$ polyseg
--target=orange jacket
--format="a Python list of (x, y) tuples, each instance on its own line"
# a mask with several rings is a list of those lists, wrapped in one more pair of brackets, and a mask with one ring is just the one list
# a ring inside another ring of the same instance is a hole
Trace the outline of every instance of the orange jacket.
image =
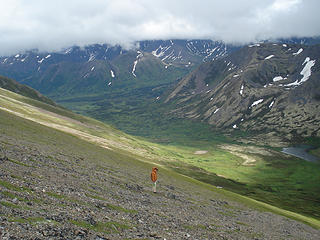
[(152, 169), (151, 176), (151, 180), (154, 182), (158, 181), (157, 180), (157, 174), (158, 168), (154, 167)]

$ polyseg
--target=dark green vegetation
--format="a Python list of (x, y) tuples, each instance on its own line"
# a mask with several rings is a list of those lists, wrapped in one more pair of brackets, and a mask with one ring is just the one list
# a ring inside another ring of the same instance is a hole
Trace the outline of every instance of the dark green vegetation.
[(310, 153), (320, 158), (320, 138), (313, 137), (305, 139), (303, 143), (304, 143), (313, 147), (314, 148), (310, 150)]
[(180, 143), (187, 142), (191, 143), (197, 140), (206, 140), (218, 138), (222, 138), (227, 139), (221, 134), (218, 136), (212, 133), (212, 129), (209, 125), (193, 121), (175, 118), (168, 113), (170, 109), (157, 101), (156, 97), (162, 95), (150, 91), (150, 93), (146, 92), (142, 89), (139, 89), (134, 92), (127, 93), (119, 91), (106, 98), (87, 99), (89, 101), (83, 101), (86, 99), (73, 100), (65, 100), (58, 102), (78, 113), (98, 119), (112, 125), (121, 130), (129, 134), (137, 136), (145, 137), (155, 142), (169, 143), (180, 142)]
[(43, 102), (53, 105), (56, 105), (52, 100), (44, 96), (37, 91), (25, 85), (19, 83), (12, 79), (6, 77), (0, 76), (0, 87), (6, 89), (10, 91), (15, 92), (24, 96), (27, 97)]

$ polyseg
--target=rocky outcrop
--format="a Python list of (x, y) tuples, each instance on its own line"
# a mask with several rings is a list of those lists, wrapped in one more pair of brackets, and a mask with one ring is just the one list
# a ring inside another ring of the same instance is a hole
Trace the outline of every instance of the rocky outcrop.
[(257, 132), (273, 132), (285, 136), (288, 140), (298, 136), (320, 136), (320, 103), (319, 94), (320, 64), (319, 45), (313, 46), (278, 44), (257, 44), (247, 46), (225, 58), (205, 64), (180, 81), (174, 90), (168, 94), (166, 101), (175, 109), (171, 112), (179, 116), (207, 122), (215, 127), (229, 131), (237, 130)]

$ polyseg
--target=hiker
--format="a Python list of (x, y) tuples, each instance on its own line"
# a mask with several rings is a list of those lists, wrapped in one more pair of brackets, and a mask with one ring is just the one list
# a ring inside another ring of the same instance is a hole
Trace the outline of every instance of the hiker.
[(158, 167), (157, 169), (157, 167), (153, 167), (152, 170), (151, 175), (151, 179), (153, 183), (153, 192), (156, 193), (157, 176)]

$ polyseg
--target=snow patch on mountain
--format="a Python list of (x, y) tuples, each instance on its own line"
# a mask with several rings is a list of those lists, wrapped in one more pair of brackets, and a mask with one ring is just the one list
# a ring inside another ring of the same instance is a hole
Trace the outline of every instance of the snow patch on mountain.
[(114, 78), (115, 78), (115, 75), (113, 71), (111, 69), (110, 71), (111, 77)]
[(93, 61), (95, 59), (95, 55), (91, 53), (89, 57), (88, 62)]
[(304, 67), (300, 73), (303, 77), (299, 80), (296, 80), (295, 82), (284, 85), (286, 87), (298, 86), (302, 84), (307, 81), (310, 77), (312, 72), (311, 69), (315, 64), (316, 60), (311, 60), (309, 59), (311, 58), (307, 57), (304, 62), (305, 66)]
[(300, 54), (303, 50), (301, 47), (298, 51), (292, 54), (293, 55), (295, 56)]
[(138, 62), (138, 60), (135, 60), (133, 64), (132, 74), (135, 78), (136, 77), (135, 70), (136, 70), (136, 66)]
[(187, 49), (191, 52), (198, 52), (196, 47), (195, 47), (193, 42), (191, 41), (192, 42), (188, 42), (186, 45)]
[(143, 53), (139, 51), (137, 51), (138, 55), (137, 54), (136, 59), (138, 59), (142, 57), (143, 57)]
[(174, 55), (174, 50), (172, 50), (169, 55), (168, 55), (161, 60), (162, 61), (166, 61), (164, 60), (169, 59), (173, 57)]
[(273, 108), (271, 107), (273, 106), (275, 101), (274, 100), (270, 103), (269, 108)]
[(242, 85), (240, 89), (240, 92), (239, 92), (242, 97), (243, 93), (244, 85)]
[(264, 100), (265, 99), (260, 99), (258, 100), (253, 102), (251, 106), (248, 108), (251, 108), (263, 102)]
[(70, 48), (66, 49), (64, 53), (67, 54), (71, 53), (73, 49), (71, 46)]
[(303, 65), (308, 62), (310, 61), (310, 57), (306, 57), (306, 58), (302, 64)]
[(135, 78), (136, 76), (135, 72), (137, 64), (139, 60), (143, 55), (143, 53), (139, 51), (137, 51), (138, 55), (136, 57), (137, 61), (136, 59), (133, 64), (132, 74)]
[(160, 45), (156, 50), (152, 51), (152, 54), (157, 57), (159, 58), (163, 56), (164, 56), (165, 52), (171, 48), (171, 46), (163, 47)]
[(305, 66), (301, 72), (300, 71), (300, 75), (303, 75), (302, 80), (301, 78), (300, 82), (304, 82), (308, 80), (310, 77), (312, 72), (311, 69), (315, 64), (316, 61), (314, 60), (310, 60), (310, 58), (305, 60), (307, 60), (307, 61)]
[(86, 73), (83, 77), (83, 78), (87, 78), (89, 75), (89, 73)]
[(249, 48), (256, 47), (260, 47), (260, 44), (258, 43), (254, 44), (248, 46)]
[(207, 56), (204, 57), (203, 61), (204, 61), (212, 55), (218, 48), (219, 47), (216, 47), (212, 49), (207, 49), (206, 52), (207, 52)]
[(274, 57), (274, 55), (270, 55), (266, 57), (265, 56), (265, 60), (266, 60), (270, 59)]
[(273, 78), (273, 82), (275, 82), (280, 81), (284, 79), (282, 76), (277, 76)]

